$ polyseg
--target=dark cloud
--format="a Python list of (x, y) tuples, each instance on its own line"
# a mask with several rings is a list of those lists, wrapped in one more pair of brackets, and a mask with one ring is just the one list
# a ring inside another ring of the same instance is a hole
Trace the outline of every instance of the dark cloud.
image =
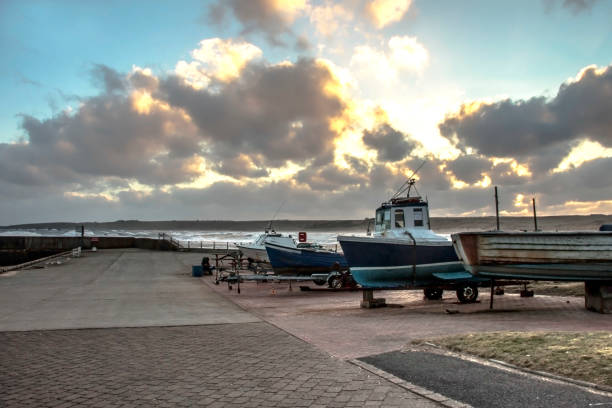
[[(286, 21), (278, 4), (275, 0), (219, 0), (219, 2), (211, 5), (209, 9), (208, 16), (209, 21), (218, 25), (222, 25), (230, 12), (243, 26), (243, 35), (247, 35), (253, 33), (263, 33), (272, 45), (282, 46), (286, 45), (282, 38), (285, 33), (293, 36), (290, 26), (290, 22)], [(296, 46), (301, 46), (305, 43), (298, 38)]]
[(174, 77), (161, 81), (159, 97), (168, 101), (171, 105), (185, 109), (199, 128), (201, 133), (210, 144), (213, 154), (221, 159), (234, 158), (240, 154), (264, 156), (266, 166), (280, 167), (288, 160), (299, 162), (322, 157), (329, 161), (332, 155), (336, 135), (329, 127), (330, 120), (342, 114), (345, 107), (341, 99), (324, 91), (325, 85), (333, 79), (327, 68), (309, 59), (301, 59), (292, 65), (270, 66), (259, 64), (249, 66), (240, 80), (234, 81), (213, 92), (207, 89), (196, 90), (183, 82), (180, 78)]
[(483, 179), (483, 173), (487, 172), (492, 166), (491, 162), (486, 158), (476, 155), (466, 155), (464, 156), (459, 156), (456, 160), (449, 162), (448, 169), (455, 175), (457, 179), (469, 184), (473, 184)]
[(518, 186), (523, 185), (529, 181), (529, 178), (522, 176), (518, 176), (512, 167), (510, 163), (501, 162), (491, 168), (487, 173), (492, 180), (492, 184), (496, 185), (505, 186)]
[[(142, 183), (154, 185), (169, 184), (188, 181), (199, 175), (199, 171), (191, 165), (198, 160), (199, 140), (194, 128), (179, 113), (163, 110), (152, 110), (147, 114), (140, 114), (133, 109), (131, 99), (126, 95), (116, 92), (117, 86), (107, 85), (106, 89), (113, 92), (82, 100), (79, 110), (72, 114), (63, 112), (47, 119), (41, 120), (23, 114), (21, 125), (27, 137), (27, 142), (12, 144), (0, 144), (0, 179), (20, 185), (34, 185), (72, 183), (88, 184), (90, 179), (113, 177), (128, 179), (136, 179)], [(118, 78), (119, 74), (105, 68), (96, 72), (106, 72), (106, 78)]]
[(101, 87), (109, 94), (118, 91), (125, 91), (125, 83), (124, 78), (121, 74), (105, 65), (101, 64), (95, 64), (91, 71), (91, 75), (93, 80), (95, 84)]
[[(459, 148), (473, 147), (484, 156), (511, 157), (530, 160), (535, 167), (544, 170), (554, 168), (579, 140), (588, 139), (598, 142), (607, 147), (612, 146), (612, 66), (599, 71), (592, 66), (583, 71), (581, 77), (576, 81), (563, 84), (554, 98), (549, 100), (543, 97), (535, 97), (528, 100), (514, 101), (508, 100), (482, 105), (475, 110), (469, 110), (465, 107), (457, 114), (448, 116), (439, 126), (441, 134), (452, 141), (456, 141)], [(557, 162), (551, 161), (550, 149), (557, 155)], [(539, 160), (538, 157), (543, 157), (549, 160)]]
[(221, 174), (227, 175), (239, 179), (245, 177), (254, 178), (267, 177), (269, 173), (268, 169), (254, 167), (253, 164), (249, 158), (245, 156), (239, 156), (232, 158), (227, 158), (217, 164), (212, 168)]
[(368, 167), (367, 162), (363, 160), (353, 156), (346, 154), (345, 153), (344, 158), (352, 169), (356, 172), (359, 173), (364, 173), (368, 171)]
[(330, 191), (339, 190), (343, 190), (349, 187), (355, 187), (367, 185), (369, 181), (366, 174), (356, 174), (350, 173), (344, 169), (339, 168), (333, 164), (322, 167), (313, 166), (299, 172), (295, 178), (298, 182), (306, 184), (311, 190), (325, 190)]
[(418, 144), (413, 140), (408, 140), (408, 136), (397, 130), (386, 123), (372, 130), (365, 130), (363, 134), (363, 142), (369, 147), (377, 150), (379, 160), (390, 161), (394, 162), (404, 159)]
[[(422, 194), (434, 191), (446, 191), (450, 189), (451, 185), (449, 177), (442, 169), (446, 162), (431, 156), (427, 157), (409, 158), (398, 164), (398, 167), (405, 170), (408, 174), (406, 175), (418, 178), (417, 187)], [(404, 179), (399, 178), (400, 184), (404, 182)]]
[(158, 80), (154, 77), (146, 75), (141, 72), (134, 72), (129, 76), (129, 80), (132, 86), (139, 89), (145, 89), (149, 91), (153, 91), (157, 88), (158, 84)]

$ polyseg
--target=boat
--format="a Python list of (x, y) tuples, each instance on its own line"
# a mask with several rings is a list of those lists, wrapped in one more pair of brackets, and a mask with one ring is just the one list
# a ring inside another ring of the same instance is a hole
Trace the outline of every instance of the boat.
[(344, 256), (340, 253), (323, 248), (321, 245), (310, 243), (299, 243), (294, 247), (290, 247), (271, 242), (266, 242), (265, 246), (270, 263), (275, 274), (280, 275), (310, 275), (318, 273), (329, 273), (333, 271), (340, 271), (348, 269), (348, 265)]
[[(376, 209), (374, 231), (371, 236), (337, 236), (354, 278), (363, 288), (382, 289), (399, 289), (432, 288), (424, 292), (429, 299), (439, 299), (442, 295), (440, 288), (456, 288), (459, 299), (463, 301), (474, 301), (478, 295), (477, 288), (479, 281), (466, 272), (455, 252), (450, 239), (435, 233), (430, 229), (429, 208), (428, 202), (419, 196), (411, 196), (410, 193), (415, 184), (415, 179), (409, 178), (393, 197)], [(407, 191), (406, 197), (401, 196)]]
[(251, 262), (268, 262), (270, 261), (267, 254), (265, 246), (266, 243), (272, 243), (282, 245), (291, 248), (295, 248), (297, 245), (295, 241), (291, 235), (283, 235), (271, 229), (266, 228), (263, 233), (258, 236), (252, 243), (236, 243), (235, 245), (240, 251), (243, 257), (247, 258)]
[(464, 232), (451, 235), (453, 244), (467, 271), (475, 276), (493, 278), (566, 281), (612, 281), (612, 231), (600, 230), (602, 231), (569, 231), (565, 232), (537, 231), (530, 232), (512, 231)]

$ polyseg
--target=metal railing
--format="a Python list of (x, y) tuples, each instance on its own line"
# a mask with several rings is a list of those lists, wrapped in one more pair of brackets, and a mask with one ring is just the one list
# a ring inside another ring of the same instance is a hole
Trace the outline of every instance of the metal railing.
[[(238, 242), (238, 243), (226, 241), (205, 241), (183, 240), (174, 239), (170, 234), (164, 233), (159, 233), (158, 238), (168, 241), (173, 246), (179, 249), (201, 249), (224, 250), (228, 251), (231, 250), (238, 250), (236, 244), (246, 244), (249, 242)], [(338, 252), (342, 250), (336, 242), (335, 244), (326, 244), (320, 245), (325, 249)]]

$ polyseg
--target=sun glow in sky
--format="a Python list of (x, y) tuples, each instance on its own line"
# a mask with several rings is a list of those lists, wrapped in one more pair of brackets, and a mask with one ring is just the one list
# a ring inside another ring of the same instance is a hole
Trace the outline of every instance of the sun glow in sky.
[(360, 218), (371, 215), (375, 206), (425, 160), (419, 175), (419, 190), (430, 199), (433, 215), (489, 214), (492, 210), (488, 198), (493, 185), (499, 186), (508, 214), (527, 214), (531, 196), (539, 195), (539, 214), (612, 213), (612, 44), (612, 3), (604, 1), (555, 0), (514, 2), (394, 0), (317, 0), (185, 1), (178, 7), (163, 3), (127, 2), (21, 2), (9, 0), (0, 4), (0, 42), (3, 51), (0, 110), (0, 225), (40, 221), (106, 220), (131, 218), (266, 219), (281, 200), (288, 200), (281, 218)]

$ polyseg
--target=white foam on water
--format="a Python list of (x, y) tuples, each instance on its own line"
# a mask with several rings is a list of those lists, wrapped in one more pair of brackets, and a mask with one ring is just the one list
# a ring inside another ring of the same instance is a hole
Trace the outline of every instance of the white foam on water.
[[(188, 230), (171, 230), (167, 231), (153, 230), (122, 230), (118, 229), (106, 230), (93, 230), (85, 229), (85, 237), (126, 237), (149, 238), (155, 239), (159, 238), (161, 233), (174, 239), (182, 242), (197, 243), (202, 243), (202, 245), (209, 245), (213, 243), (229, 244), (251, 242), (255, 240), (264, 231), (210, 231)], [(50, 236), (77, 237), (81, 236), (81, 232), (74, 229), (59, 229), (18, 230), (14, 230), (0, 231), (0, 236)], [(365, 233), (357, 233), (353, 231), (344, 232), (340, 231), (322, 231), (310, 232), (306, 231), (308, 242), (316, 242), (325, 245), (332, 245), (337, 244), (337, 235), (365, 235)], [(283, 235), (291, 235), (297, 242), (298, 238), (298, 231), (282, 232)]]

